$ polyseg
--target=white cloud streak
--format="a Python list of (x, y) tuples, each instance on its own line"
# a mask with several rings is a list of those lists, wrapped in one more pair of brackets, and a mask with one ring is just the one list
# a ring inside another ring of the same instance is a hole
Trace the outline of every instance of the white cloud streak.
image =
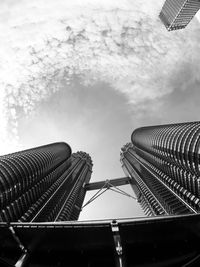
[(176, 74), (177, 66), (184, 57), (185, 64), (193, 60), (196, 65), (198, 59), (193, 55), (193, 51), (199, 51), (199, 39), (197, 35), (199, 28), (195, 22), (186, 30), (169, 34), (158, 19), (158, 13), (162, 6), (163, 0), (158, 4), (156, 0), (148, 1), (148, 5), (141, 0), (133, 1), (128, 0), (106, 1), (89, 0), (85, 1), (76, 0), (71, 3), (63, 0), (55, 1), (34, 0), (34, 1), (20, 0), (22, 1), (1, 1), (0, 6), (0, 77), (1, 93), (0, 98), (2, 131), (1, 135), (4, 142), (7, 134), (6, 126), (9, 120), (13, 121), (12, 128), (16, 132), (18, 115), (17, 108), (21, 109), (26, 113), (34, 109), (36, 103), (49, 96), (59, 89), (63, 80), (70, 82), (71, 77), (75, 74), (82, 76), (84, 83), (89, 85), (98, 81), (104, 81), (120, 92), (126, 95), (130, 103), (137, 104), (145, 100), (158, 98), (175, 90), (171, 82), (172, 77)]

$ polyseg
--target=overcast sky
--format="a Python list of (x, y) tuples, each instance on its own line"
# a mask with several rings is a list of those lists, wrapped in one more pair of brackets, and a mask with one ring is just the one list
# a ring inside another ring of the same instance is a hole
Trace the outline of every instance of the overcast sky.
[[(64, 141), (70, 144), (73, 151), (82, 150), (90, 154), (94, 164), (92, 181), (110, 179), (124, 176), (119, 162), (120, 148), (130, 140), (131, 133), (135, 128), (146, 125), (199, 120), (200, 104), (199, 78), (200, 64), (200, 25), (196, 17), (186, 29), (168, 33), (158, 18), (159, 11), (165, 1), (151, 0), (147, 1), (137, 0), (87, 0), (83, 1), (47, 0), (0, 0), (0, 112), (0, 155), (11, 152), (57, 141)], [(112, 192), (107, 194), (84, 209), (80, 219), (142, 216), (143, 214), (138, 205), (132, 200)], [(124, 187), (127, 192), (132, 193), (130, 188)]]

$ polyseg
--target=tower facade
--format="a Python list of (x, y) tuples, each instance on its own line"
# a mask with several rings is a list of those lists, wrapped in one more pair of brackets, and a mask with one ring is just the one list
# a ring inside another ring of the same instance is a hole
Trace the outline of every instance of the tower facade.
[(168, 31), (180, 29), (185, 28), (195, 15), (198, 11), (200, 8), (200, 1), (198, 0), (166, 0), (162, 9), (159, 16), (161, 20), (167, 29)]
[(18, 152), (0, 157), (0, 220), (8, 222), (14, 221), (25, 222), (57, 221), (68, 220), (74, 220), (78, 219), (81, 207), (85, 194), (84, 183), (90, 180), (92, 169), (92, 164), (90, 156), (83, 152), (79, 152), (71, 154), (71, 149), (69, 145), (65, 143), (56, 143)]
[(192, 123), (185, 123), (146, 127), (139, 128), (134, 131), (132, 135), (132, 142), (123, 147), (121, 153), (121, 161), (124, 171), (134, 180), (133, 187), (140, 203), (147, 215), (178, 214), (198, 213), (200, 210), (200, 167), (199, 163), (200, 155), (200, 122), (194, 122)]

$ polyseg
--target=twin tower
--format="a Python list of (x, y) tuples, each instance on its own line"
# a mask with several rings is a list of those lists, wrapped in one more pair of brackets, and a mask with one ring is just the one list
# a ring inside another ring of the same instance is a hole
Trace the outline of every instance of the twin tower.
[[(71, 149), (69, 145), (65, 143), (55, 143), (11, 154), (0, 157), (0, 221), (7, 222), (17, 221), (20, 222), (52, 222), (74, 220), (78, 219), (91, 176), (93, 163), (90, 156), (84, 152), (71, 153)], [(133, 133), (131, 139), (132, 142), (125, 145), (121, 151), (121, 163), (128, 180), (134, 191), (140, 204), (147, 216), (198, 213), (200, 210), (200, 122), (193, 122), (191, 123), (186, 123), (145, 127), (136, 129)]]
[(71, 147), (65, 143), (55, 143), (7, 155), (0, 158), (0, 217), (1, 221), (37, 222), (58, 221), (77, 220), (79, 215), (86, 191), (84, 187), (85, 183), (88, 183), (91, 177), (92, 169), (92, 162), (90, 156), (83, 152), (79, 152), (71, 154)]

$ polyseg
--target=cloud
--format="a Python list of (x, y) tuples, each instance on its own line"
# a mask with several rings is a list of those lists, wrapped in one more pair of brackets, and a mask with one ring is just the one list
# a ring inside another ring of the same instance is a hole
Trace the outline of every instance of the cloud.
[[(22, 0), (17, 2), (9, 1), (1, 2), (0, 7), (2, 18), (0, 22), (0, 36), (2, 41), (0, 45), (0, 72), (2, 93), (0, 97), (0, 102), (3, 115), (1, 119), (5, 125), (10, 122), (15, 133), (20, 114), (19, 111), (28, 114), (33, 111), (39, 102), (49, 97), (61, 88), (63, 81), (70, 83), (74, 74), (81, 76), (84, 85), (92, 85), (102, 80), (127, 97), (127, 102), (131, 103), (134, 107), (143, 103), (160, 98), (176, 90), (172, 81), (176, 78), (177, 68), (183, 59), (186, 65), (193, 61), (197, 64), (199, 56), (199, 26), (197, 21), (193, 21), (186, 30), (172, 33), (168, 33), (157, 17), (163, 1), (158, 4), (155, 0), (149, 1), (147, 6), (142, 0), (133, 1), (124, 0), (112, 1), (83, 1), (74, 1), (70, 3), (66, 1), (28, 1)], [(197, 71), (192, 74), (194, 80), (198, 75)], [(6, 130), (1, 134), (6, 137)]]
[(94, 179), (103, 179), (106, 177), (113, 177), (123, 176), (119, 160), (120, 149), (126, 141), (130, 139), (130, 134), (132, 130), (131, 119), (131, 115), (127, 108), (127, 99), (108, 85), (108, 84), (100, 82), (92, 86), (83, 86), (79, 77), (74, 76), (69, 86), (64, 81), (60, 90), (50, 97), (40, 102), (34, 112), (28, 116), (21, 114), (18, 123), (18, 131), (19, 139), (24, 147), (32, 147), (62, 140), (69, 143), (73, 151), (82, 150), (88, 152), (91, 156), (94, 162)]
[[(162, 98), (160, 101), (159, 116), (156, 117), (160, 120), (157, 122), (163, 123), (163, 121), (166, 123), (187, 122), (192, 121), (199, 121), (199, 117), (200, 109), (199, 105), (200, 95), (199, 87), (200, 85), (200, 80), (193, 80), (193, 70), (188, 69), (186, 67), (187, 71), (185, 74), (185, 78), (181, 84), (181, 82), (174, 81), (176, 88), (172, 93)], [(183, 74), (181, 70), (180, 75)], [(185, 79), (187, 79), (187, 81), (184, 82)]]

